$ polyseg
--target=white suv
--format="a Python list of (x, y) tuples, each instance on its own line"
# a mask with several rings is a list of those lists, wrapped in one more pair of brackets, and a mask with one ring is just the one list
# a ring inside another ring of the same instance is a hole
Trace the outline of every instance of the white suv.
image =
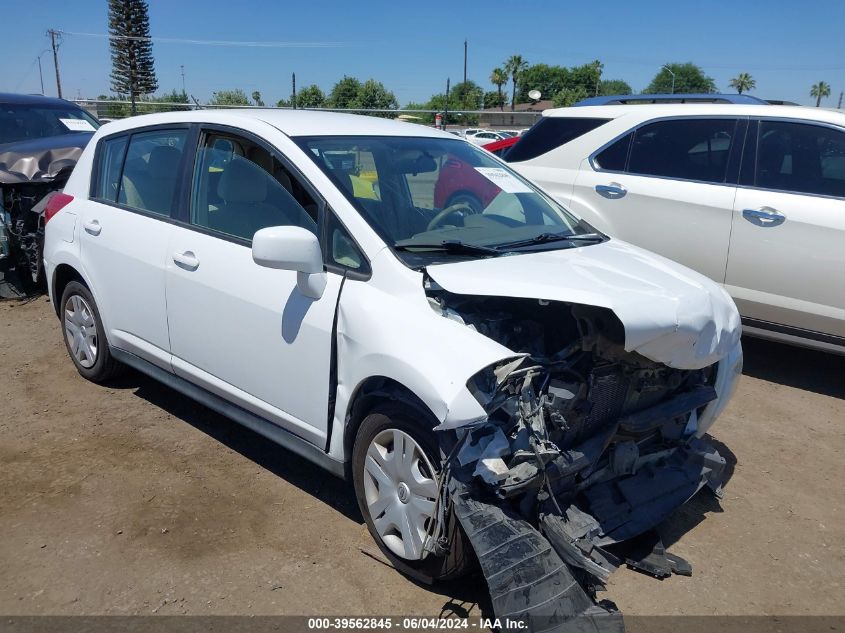
[(589, 106), (547, 110), (540, 122), (511, 149), (507, 158), (512, 166), (599, 229), (684, 264), (723, 284), (736, 301), (748, 333), (845, 354), (845, 114), (813, 108), (759, 105), (702, 104)]
[[(498, 586), (529, 581), (540, 566), (528, 555), (533, 551), (551, 566), (534, 580), (581, 592), (560, 556), (600, 577), (610, 572), (609, 558), (579, 559), (562, 540), (552, 549), (534, 525), (565, 519), (539, 501), (551, 490), (559, 507), (591, 517), (596, 548), (627, 539), (652, 526), (704, 485), (718, 490), (724, 460), (702, 438), (731, 395), (741, 364), (739, 315), (724, 289), (695, 272), (594, 231), (487, 152), (444, 132), (382, 119), (330, 113), (238, 110), (157, 114), (106, 124), (92, 138), (64, 190), (47, 204), (45, 261), (49, 292), (62, 325), (69, 355), (84, 378), (103, 382), (124, 364), (134, 367), (341, 476), (351, 476), (362, 514), (384, 553), (401, 570), (427, 578), (453, 577), (466, 567), (465, 539), (475, 546), (485, 572), (491, 569), (490, 539), (499, 546), (494, 561), (511, 561), (514, 571), (497, 579)], [(482, 177), (499, 192), (480, 213), (460, 203), (440, 210), (432, 202), (441, 167), (452, 160)], [(497, 515), (525, 538), (518, 542), (499, 532), (479, 532), (479, 520)], [(494, 597), (497, 614), (511, 613), (508, 600)]]

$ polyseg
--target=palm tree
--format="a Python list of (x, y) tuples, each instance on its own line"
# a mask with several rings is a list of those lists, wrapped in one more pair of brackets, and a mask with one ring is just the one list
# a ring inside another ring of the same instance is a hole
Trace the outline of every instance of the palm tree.
[(813, 85), (810, 92), (810, 96), (816, 98), (816, 107), (820, 106), (821, 99), (830, 96), (830, 85), (823, 81), (821, 81), (818, 83)]
[(514, 111), (515, 107), (516, 89), (519, 76), (528, 66), (528, 62), (523, 59), (521, 55), (513, 55), (508, 58), (504, 65), (504, 71), (511, 76), (513, 84), (513, 89), (511, 101), (511, 110)]
[(490, 80), (497, 88), (500, 110), (503, 110), (504, 104), (504, 100), (502, 92), (502, 86), (506, 84), (508, 80), (507, 73), (502, 68), (498, 67), (493, 69), (490, 76)]
[(730, 80), (729, 86), (737, 90), (738, 94), (742, 94), (744, 92), (752, 90), (756, 87), (756, 82), (749, 73), (742, 72), (738, 74), (738, 76)]

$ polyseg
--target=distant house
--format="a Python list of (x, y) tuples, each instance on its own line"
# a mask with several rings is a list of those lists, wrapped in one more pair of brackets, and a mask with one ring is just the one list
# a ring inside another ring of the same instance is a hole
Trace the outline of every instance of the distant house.
[(479, 117), (479, 126), (497, 128), (527, 128), (534, 124), (543, 110), (553, 107), (552, 100), (544, 100), (534, 103), (524, 103), (516, 104), (514, 112), (510, 110), (509, 104), (504, 105), (504, 111), (497, 108), (486, 109)]

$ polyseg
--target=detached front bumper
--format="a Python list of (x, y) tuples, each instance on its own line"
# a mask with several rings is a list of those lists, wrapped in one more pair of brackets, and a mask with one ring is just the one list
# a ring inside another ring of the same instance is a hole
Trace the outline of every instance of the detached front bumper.
[[(450, 498), (458, 518), (474, 548), (488, 582), (496, 617), (525, 620), (530, 630), (568, 628), (576, 621), (595, 630), (623, 630), (614, 606), (596, 602), (595, 592), (622, 563), (659, 578), (692, 572), (687, 562), (666, 552), (653, 529), (705, 486), (720, 497), (726, 461), (704, 436), (731, 396), (742, 368), (742, 350), (738, 344), (711, 373), (693, 374), (669, 395), (585, 431), (567, 425), (567, 416), (577, 409), (562, 388), (551, 388), (542, 379), (544, 369), (509, 367), (505, 378), (500, 370), (498, 391), (485, 406), (500, 413), (470, 428), (453, 430), (448, 463)], [(601, 387), (594, 379), (589, 393)], [(542, 384), (537, 395), (534, 384)]]

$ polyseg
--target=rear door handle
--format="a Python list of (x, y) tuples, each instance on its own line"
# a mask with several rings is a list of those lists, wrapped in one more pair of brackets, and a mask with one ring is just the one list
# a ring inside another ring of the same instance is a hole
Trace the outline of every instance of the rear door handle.
[(763, 206), (758, 209), (744, 209), (742, 212), (744, 218), (748, 221), (757, 226), (764, 227), (772, 227), (777, 226), (785, 222), (786, 216), (775, 209)]
[(613, 182), (608, 185), (602, 185), (600, 184), (595, 186), (595, 191), (600, 195), (608, 199), (620, 199), (626, 195), (627, 191), (620, 183)]
[(102, 228), (98, 220), (94, 219), (83, 224), (84, 230), (93, 236), (97, 236), (101, 233)]
[(182, 253), (173, 253), (172, 258), (174, 262), (181, 268), (190, 271), (196, 270), (200, 263), (197, 257), (190, 251), (186, 251)]

